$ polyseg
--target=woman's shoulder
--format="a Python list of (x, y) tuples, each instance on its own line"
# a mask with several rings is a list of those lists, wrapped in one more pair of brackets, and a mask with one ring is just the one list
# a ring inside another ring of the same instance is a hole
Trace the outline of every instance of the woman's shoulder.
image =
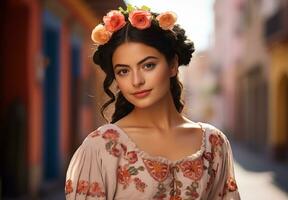
[(216, 126), (209, 123), (200, 122), (200, 123), (202, 127), (205, 131), (206, 136), (207, 140), (211, 143), (211, 141), (215, 139), (218, 139), (223, 142), (222, 143), (227, 141), (228, 142), (227, 136), (224, 134), (222, 130), (221, 130), (217, 127)]
[(96, 148), (98, 147), (99, 148), (103, 145), (105, 145), (105, 139), (109, 138), (113, 138), (115, 139), (120, 136), (114, 124), (104, 124), (99, 126), (95, 129), (95, 130), (89, 133), (83, 141), (82, 145), (87, 146), (92, 146)]

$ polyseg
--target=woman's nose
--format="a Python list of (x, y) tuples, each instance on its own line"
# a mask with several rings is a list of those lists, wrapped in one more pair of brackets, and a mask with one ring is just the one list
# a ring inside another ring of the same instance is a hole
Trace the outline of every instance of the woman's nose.
[(136, 70), (133, 74), (132, 80), (132, 84), (134, 87), (138, 87), (144, 84), (145, 82), (145, 80), (143, 76), (139, 70)]

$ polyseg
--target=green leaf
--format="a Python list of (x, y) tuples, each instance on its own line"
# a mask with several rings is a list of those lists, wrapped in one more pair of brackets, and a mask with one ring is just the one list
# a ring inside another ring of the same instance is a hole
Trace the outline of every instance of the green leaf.
[(128, 172), (132, 175), (137, 175), (138, 173), (137, 169), (133, 166), (128, 168)]
[(142, 166), (141, 166), (137, 168), (139, 169), (137, 170), (144, 171), (145, 168)]
[(150, 8), (147, 6), (143, 5), (141, 8), (141, 10), (148, 11), (150, 11)]
[(127, 4), (127, 10), (125, 10), (129, 13), (133, 11), (134, 10), (136, 9), (130, 4)]
[(125, 13), (125, 11), (121, 6), (119, 8), (118, 6), (118, 10), (122, 13)]

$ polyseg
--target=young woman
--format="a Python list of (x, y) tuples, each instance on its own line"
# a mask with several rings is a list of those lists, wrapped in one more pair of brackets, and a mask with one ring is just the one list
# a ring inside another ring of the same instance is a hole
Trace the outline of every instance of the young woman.
[[(147, 7), (137, 8), (128, 5), (127, 11), (122, 9), (110, 11), (103, 19), (104, 23), (96, 26), (92, 33), (92, 39), (97, 45), (93, 60), (107, 74), (103, 85), (106, 93), (111, 98), (102, 108), (101, 113), (104, 118), (103, 112), (107, 106), (115, 101), (115, 111), (112, 117), (112, 121), (99, 127), (87, 137), (72, 158), (67, 173), (65, 191), (67, 200), (82, 199), (132, 200), (167, 199), (203, 199), (240, 199), (234, 177), (232, 152), (228, 140), (220, 130), (206, 123), (191, 121), (182, 115), (183, 104), (181, 98), (182, 85), (179, 81), (177, 75), (179, 66), (188, 64), (194, 51), (193, 43), (186, 38), (185, 31), (176, 24), (176, 15), (172, 12), (166, 12), (159, 14), (151, 13)], [(117, 96), (109, 89), (113, 82), (118, 86)]]

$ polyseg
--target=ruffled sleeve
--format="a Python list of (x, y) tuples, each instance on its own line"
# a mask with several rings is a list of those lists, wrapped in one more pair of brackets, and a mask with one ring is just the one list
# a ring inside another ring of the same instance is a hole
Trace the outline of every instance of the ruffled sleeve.
[(219, 159), (217, 163), (218, 163), (217, 174), (215, 178), (215, 182), (214, 189), (211, 194), (211, 199), (215, 199), (228, 200), (239, 200), (241, 199), (239, 193), (237, 184), (235, 179), (234, 170), (234, 164), (232, 152), (230, 144), (228, 140), (224, 134), (221, 131), (217, 130), (217, 134), (219, 138), (219, 140), (218, 144), (219, 148), (216, 152), (217, 156), (215, 156)]
[(87, 200), (85, 199), (94, 200), (102, 200), (106, 199), (105, 183), (103, 178), (103, 174), (101, 164), (101, 156), (99, 156), (99, 147), (98, 149), (94, 138), (98, 133), (96, 130), (85, 139), (81, 145), (74, 154), (71, 160), (67, 171), (66, 176), (65, 190), (66, 200)]

